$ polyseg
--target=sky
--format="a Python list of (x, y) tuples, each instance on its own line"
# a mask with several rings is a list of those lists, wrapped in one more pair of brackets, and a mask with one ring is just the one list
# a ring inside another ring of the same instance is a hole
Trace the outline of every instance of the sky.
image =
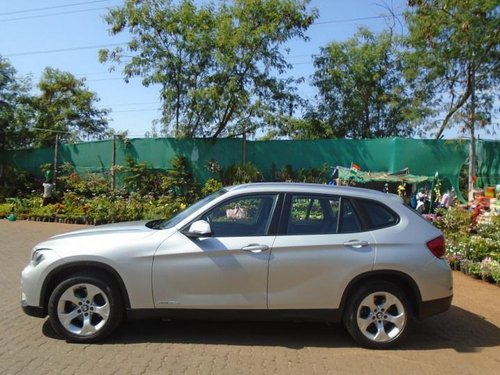
[[(152, 128), (153, 120), (160, 118), (160, 103), (158, 86), (143, 87), (138, 77), (125, 84), (119, 71), (109, 72), (110, 65), (99, 63), (97, 55), (99, 49), (124, 44), (129, 40), (127, 34), (110, 35), (104, 18), (108, 9), (123, 4), (123, 0), (0, 0), (0, 54), (9, 60), (20, 76), (31, 75), (34, 85), (38, 82), (45, 67), (50, 67), (69, 72), (79, 78), (85, 78), (87, 87), (101, 98), (98, 107), (111, 109), (109, 126), (119, 132), (128, 131), (128, 137), (141, 137)], [(306, 33), (309, 38), (307, 42), (296, 40), (291, 41), (286, 45), (290, 50), (287, 59), (294, 67), (288, 74), (296, 78), (302, 77), (306, 80), (300, 87), (300, 94), (307, 99), (314, 99), (315, 90), (309, 83), (313, 70), (313, 56), (318, 54), (321, 48), (333, 41), (343, 41), (353, 36), (359, 26), (364, 26), (377, 33), (388, 27), (387, 10), (388, 6), (396, 14), (402, 14), (408, 0), (312, 0), (309, 5), (319, 11), (319, 17)], [(455, 138), (463, 136), (452, 130), (445, 133), (445, 138)], [(500, 139), (498, 135), (481, 134), (482, 139)], [(404, 33), (402, 25), (396, 23), (396, 32)]]

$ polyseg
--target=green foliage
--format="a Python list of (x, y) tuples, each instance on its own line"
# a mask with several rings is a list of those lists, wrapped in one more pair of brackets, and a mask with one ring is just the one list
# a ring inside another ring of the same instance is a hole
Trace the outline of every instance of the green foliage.
[(297, 182), (312, 183), (317, 183), (322, 184), (327, 183), (331, 171), (329, 165), (325, 164), (319, 168), (300, 168), (297, 173)]
[(224, 185), (235, 185), (244, 183), (257, 182), (263, 181), (263, 177), (261, 173), (255, 165), (249, 162), (244, 164), (242, 163), (238, 163), (231, 165), (225, 170), (224, 175)]
[(316, 70), (312, 78), (313, 85), (319, 90), (318, 100), (319, 104), (315, 110), (309, 112), (309, 118), (316, 121), (311, 124), (317, 124), (315, 138), (345, 137), (357, 139), (364, 138), (408, 136), (414, 132), (410, 124), (418, 122), (420, 118), (415, 112), (411, 93), (403, 74), (403, 67), (398, 42), (392, 33), (386, 32), (376, 35), (366, 29), (360, 29), (354, 37), (344, 42), (330, 42), (314, 60)]
[(482, 224), (474, 232), (472, 229), (472, 213), (461, 208), (451, 208), (448, 210), (441, 211), (439, 220), (434, 222), (443, 232), (446, 239), (447, 256), (451, 267), (454, 269), (459, 269), (477, 278), (481, 277), (486, 280), (497, 282), (496, 278), (500, 269), (500, 216), (492, 217), (491, 224)]
[(448, 243), (455, 244), (461, 243), (468, 241), (470, 228), (472, 223), (472, 212), (457, 207), (453, 207), (447, 210), (439, 210), (440, 220), (436, 221), (435, 224), (438, 228), (442, 230)]
[[(478, 227), (478, 233), (481, 237), (488, 238), (495, 240), (500, 242), (500, 216), (491, 216), (490, 219), (491, 222), (488, 224), (484, 224)], [(499, 250), (500, 252), (500, 247)]]
[(153, 169), (152, 166), (146, 163), (138, 163), (135, 159), (128, 155), (126, 162), (127, 161), (126, 173), (123, 179), (125, 188), (129, 192), (134, 192), (143, 195), (159, 193), (162, 185), (160, 172)]
[(38, 85), (41, 94), (33, 99), (33, 105), (37, 112), (34, 124), (38, 129), (46, 129), (50, 131), (37, 131), (34, 146), (38, 147), (53, 146), (56, 132), (61, 141), (67, 141), (100, 139), (107, 133), (107, 110), (98, 109), (95, 105), (98, 100), (98, 96), (87, 88), (83, 79), (77, 79), (70, 73), (51, 68), (46, 68)]
[(206, 182), (202, 189), (201, 194), (202, 192), (202, 196), (206, 196), (216, 192), (223, 188), (223, 184), (218, 180), (213, 178), (209, 178)]
[(4, 59), (0, 54), (0, 151), (9, 150), (28, 147), (31, 143), (33, 134), (30, 130), (31, 120), (33, 117), (33, 112), (31, 104), (31, 97), (29, 93), (31, 89), (31, 83), (29, 79), (17, 77), (17, 72), (7, 59)]
[(297, 180), (297, 173), (292, 169), (294, 168), (290, 165), (285, 165), (287, 166), (282, 167), (282, 169), (276, 173), (275, 179), (279, 181), (286, 182), (293, 182)]
[(208, 137), (229, 136), (254, 131), (260, 124), (259, 120), (278, 113), (288, 112), (296, 96), (290, 86), (292, 80), (280, 78), (270, 72), (276, 72), (282, 76), (291, 66), (286, 60), (281, 47), (292, 38), (305, 39), (305, 31), (316, 18), (316, 12), (307, 10), (308, 0), (237, 0), (233, 2), (207, 3), (198, 4), (191, 0), (174, 1), (170, 0), (126, 0), (123, 6), (110, 10), (106, 18), (111, 34), (128, 33), (131, 37), (126, 50), (121, 47), (111, 50), (101, 50), (98, 57), (101, 61), (122, 64), (126, 55), (127, 61), (124, 66), (123, 74), (126, 81), (135, 76), (142, 77), (144, 85), (157, 84), (161, 86), (160, 94), (163, 101), (163, 116), (164, 134), (172, 134), (176, 137)]
[(287, 115), (274, 116), (268, 120), (269, 129), (263, 138), (264, 140), (269, 139), (282, 138), (284, 137), (299, 140), (330, 139), (337, 137), (332, 127), (327, 122), (323, 120), (322, 115), (319, 110), (308, 106), (302, 118), (297, 118)]
[(498, 17), (499, 13), (498, 1), (492, 0), (412, 0), (408, 3), (412, 6), (406, 16), (409, 33), (408, 40), (408, 52), (405, 57), (408, 67), (407, 74), (415, 88), (415, 96), (422, 98), (422, 104), (435, 111), (436, 117), (440, 117), (434, 122), (429, 121), (431, 127), (436, 129), (436, 138), (440, 137), (445, 129), (453, 123), (460, 124), (474, 136), (475, 126), (484, 127), (491, 124), (495, 98), (500, 80), (498, 61), (499, 61)]
[(15, 197), (19, 198), (30, 195), (34, 191), (41, 189), (41, 183), (31, 174), (23, 170), (20, 170), (12, 166), (8, 165), (3, 168), (0, 174), (0, 203), (6, 198)]
[(88, 197), (108, 193), (110, 190), (110, 183), (106, 178), (99, 174), (95, 173), (88, 173), (84, 175), (81, 175), (76, 172), (71, 164), (65, 163), (59, 168), (57, 182), (57, 186), (60, 191), (69, 191), (77, 193), (82, 196)]
[(492, 279), (496, 284), (500, 286), (500, 262), (496, 262), (496, 264), (493, 264), (491, 270), (491, 275)]
[(161, 185), (162, 190), (172, 197), (179, 200), (184, 203), (193, 203), (199, 198), (199, 187), (195, 180), (189, 165), (187, 158), (178, 155), (171, 160), (171, 167), (162, 178)]
[(0, 219), (2, 219), (6, 217), (13, 212), (14, 208), (14, 205), (11, 203), (0, 203)]

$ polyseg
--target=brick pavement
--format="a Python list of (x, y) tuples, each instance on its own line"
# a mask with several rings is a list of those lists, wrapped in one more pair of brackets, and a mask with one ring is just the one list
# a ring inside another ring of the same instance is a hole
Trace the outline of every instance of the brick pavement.
[(20, 272), (28, 260), (31, 247), (50, 235), (76, 229), (82, 226), (33, 222), (11, 222), (0, 220), (0, 279), (1, 283), (0, 326), (0, 374), (7, 374), (156, 374), (334, 374), (341, 373), (364, 374), (495, 374), (500, 373), (500, 288), (455, 273), (455, 294), (454, 305), (450, 311), (417, 324), (405, 344), (396, 351), (373, 351), (357, 348), (341, 326), (303, 323), (199, 322), (179, 322), (147, 321), (125, 322), (112, 337), (100, 344), (87, 345), (69, 344), (55, 336), (46, 320), (29, 317), (23, 314), (19, 304), (20, 291), (19, 284)]

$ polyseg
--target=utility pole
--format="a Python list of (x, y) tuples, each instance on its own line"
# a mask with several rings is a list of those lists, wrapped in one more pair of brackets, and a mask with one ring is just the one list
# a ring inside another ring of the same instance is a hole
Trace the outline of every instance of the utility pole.
[(113, 135), (112, 146), (112, 154), (111, 167), (112, 185), (111, 187), (113, 192), (115, 190), (116, 180), (115, 174), (116, 156), (116, 135)]
[(58, 157), (58, 143), (59, 139), (58, 134), (57, 132), (55, 138), (54, 157), (53, 176), (53, 181), (55, 184), (57, 176)]
[(475, 113), (476, 107), (475, 84), (475, 72), (471, 65), (472, 65), (472, 62), (469, 66), (469, 70), (471, 89), (471, 97), (469, 117), (469, 125), (470, 137), (469, 160), (468, 183), (469, 198), (472, 198), (473, 196), (472, 192), (474, 188), (474, 183), (476, 172), (476, 164), (475, 141)]
[(246, 163), (246, 151), (247, 143), (246, 134), (246, 130), (244, 130), (243, 135), (242, 153), (242, 160), (244, 166)]

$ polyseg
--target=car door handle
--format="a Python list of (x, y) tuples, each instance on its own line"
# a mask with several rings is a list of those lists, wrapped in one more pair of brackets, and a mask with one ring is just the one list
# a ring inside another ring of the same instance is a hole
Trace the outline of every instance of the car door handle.
[(250, 245), (243, 247), (242, 250), (254, 253), (259, 253), (263, 251), (265, 251), (269, 249), (269, 246), (265, 245), (257, 244), (250, 244)]
[(343, 243), (345, 244), (343, 245), (348, 246), (354, 248), (359, 248), (368, 246), (370, 244), (366, 241), (355, 240), (351, 240)]

